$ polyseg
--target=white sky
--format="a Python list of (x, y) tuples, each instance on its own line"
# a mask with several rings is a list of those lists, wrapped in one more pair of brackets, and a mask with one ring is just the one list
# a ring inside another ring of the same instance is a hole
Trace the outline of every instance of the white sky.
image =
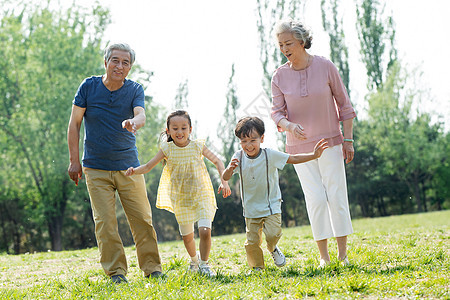
[[(256, 0), (168, 0), (101, 0), (102, 5), (110, 8), (112, 21), (105, 34), (105, 40), (113, 42), (122, 41), (126, 42), (137, 51), (137, 62), (145, 68), (154, 72), (151, 85), (147, 92), (154, 97), (155, 101), (166, 106), (170, 111), (179, 83), (188, 79), (190, 114), (197, 122), (197, 137), (209, 137), (216, 141), (216, 128), (223, 114), (223, 108), (226, 102), (227, 85), (231, 71), (231, 65), (235, 63), (235, 79), (242, 112), (262, 91), (262, 69), (260, 65), (256, 24)], [(445, 0), (389, 0), (385, 11), (392, 11), (396, 25), (399, 56), (406, 67), (410, 70), (417, 68), (423, 72), (420, 88), (429, 89), (429, 99), (422, 104), (426, 111), (437, 111), (448, 120), (450, 115), (450, 92), (447, 73), (450, 69), (448, 32), (450, 28), (450, 2)], [(366, 81), (364, 65), (360, 62), (359, 47), (355, 25), (355, 8), (354, 0), (342, 0), (340, 5), (345, 8), (344, 22), (347, 45), (350, 49), (351, 95), (352, 101), (363, 118), (364, 115), (364, 100)], [(321, 27), (320, 0), (306, 0), (305, 13), (297, 17), (313, 29), (314, 36), (313, 45), (309, 53), (329, 57), (328, 37)], [(267, 132), (275, 132), (275, 128), (268, 116), (265, 120)], [(266, 136), (266, 147), (275, 140), (275, 133), (272, 138)], [(91, 5), (92, 0), (78, 0), (78, 4)], [(59, 0), (62, 5), (70, 5), (73, 0)], [(446, 121), (446, 130), (450, 129), (450, 121)]]

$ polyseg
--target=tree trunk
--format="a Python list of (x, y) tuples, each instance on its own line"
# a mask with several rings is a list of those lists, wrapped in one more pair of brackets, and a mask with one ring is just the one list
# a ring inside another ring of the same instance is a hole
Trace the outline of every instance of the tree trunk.
[(357, 201), (361, 209), (361, 214), (362, 212), (363, 217), (369, 217), (367, 204), (363, 199), (361, 196), (357, 196)]
[(426, 212), (428, 211), (427, 203), (426, 202), (427, 198), (426, 200), (425, 188), (425, 184), (423, 182), (420, 189), (421, 191), (421, 197), (425, 213)]
[(51, 242), (51, 250), (54, 251), (62, 251), (62, 226), (63, 220), (62, 216), (55, 216), (49, 218), (49, 231)]
[(9, 251), (7, 234), (6, 223), (4, 216), (4, 213), (1, 213), (7, 211), (3, 208), (3, 204), (0, 214), (0, 218), (2, 231), (2, 237), (6, 253), (9, 254), (10, 254)]
[(420, 192), (419, 184), (418, 183), (414, 183), (414, 192), (416, 200), (417, 206), (418, 213), (419, 212), (423, 212), (422, 203)]

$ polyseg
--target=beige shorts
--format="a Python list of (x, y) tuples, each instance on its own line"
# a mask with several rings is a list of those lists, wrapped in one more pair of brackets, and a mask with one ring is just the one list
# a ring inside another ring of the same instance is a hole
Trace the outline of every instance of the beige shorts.
[[(194, 232), (194, 223), (190, 223), (192, 224), (182, 224), (184, 225), (179, 224), (179, 230), (181, 235), (184, 236), (188, 235)], [(212, 221), (208, 219), (201, 219), (197, 222), (197, 228), (204, 227), (211, 229), (212, 225)]]

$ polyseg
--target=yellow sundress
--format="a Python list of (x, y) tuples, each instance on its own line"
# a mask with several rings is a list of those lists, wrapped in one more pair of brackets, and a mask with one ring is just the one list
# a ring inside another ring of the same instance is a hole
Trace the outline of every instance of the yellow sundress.
[(209, 174), (203, 159), (202, 153), (205, 142), (204, 140), (194, 140), (184, 147), (178, 147), (172, 142), (161, 142), (161, 149), (166, 157), (166, 162), (161, 177), (158, 190), (156, 206), (158, 208), (167, 210), (175, 214), (178, 224), (191, 224), (201, 219), (209, 219), (213, 221), (217, 207), (215, 195)]

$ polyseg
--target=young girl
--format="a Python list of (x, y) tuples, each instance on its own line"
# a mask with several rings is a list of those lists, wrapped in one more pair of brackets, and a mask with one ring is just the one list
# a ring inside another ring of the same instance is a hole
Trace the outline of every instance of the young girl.
[[(191, 258), (190, 270), (210, 276), (215, 276), (208, 263), (211, 246), (211, 227), (217, 207), (213, 187), (202, 156), (210, 160), (222, 175), (225, 168), (223, 162), (204, 145), (204, 140), (189, 140), (192, 129), (190, 115), (185, 111), (179, 109), (168, 116), (166, 129), (167, 141), (162, 141), (159, 152), (149, 162), (136, 168), (130, 167), (126, 172), (127, 176), (147, 173), (163, 159), (167, 162), (163, 170), (159, 185), (156, 206), (161, 209), (165, 209), (175, 214), (186, 249)], [(222, 182), (218, 189), (218, 193), (222, 192), (224, 198), (232, 194), (227, 182), (221, 179)], [(198, 222), (200, 241), (199, 247), (200, 257), (197, 253), (194, 238), (194, 222)]]

